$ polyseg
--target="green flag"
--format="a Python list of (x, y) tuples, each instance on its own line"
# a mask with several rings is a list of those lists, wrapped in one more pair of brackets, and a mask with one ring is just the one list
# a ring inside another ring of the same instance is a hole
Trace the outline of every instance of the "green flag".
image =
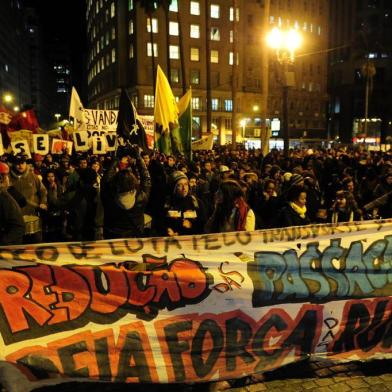
[(177, 105), (179, 114), (179, 127), (172, 130), (172, 143), (173, 149), (175, 153), (180, 153), (184, 155), (189, 159), (191, 159), (191, 148), (192, 126), (192, 92), (190, 88), (187, 92), (179, 101)]

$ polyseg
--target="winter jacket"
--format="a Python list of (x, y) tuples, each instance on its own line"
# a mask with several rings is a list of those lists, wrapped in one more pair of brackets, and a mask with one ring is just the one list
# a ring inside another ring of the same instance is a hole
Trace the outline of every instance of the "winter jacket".
[(23, 236), (25, 232), (25, 226), (21, 210), (19, 206), (13, 197), (4, 189), (0, 189), (0, 246), (9, 245), (14, 245), (21, 244), (23, 240)]

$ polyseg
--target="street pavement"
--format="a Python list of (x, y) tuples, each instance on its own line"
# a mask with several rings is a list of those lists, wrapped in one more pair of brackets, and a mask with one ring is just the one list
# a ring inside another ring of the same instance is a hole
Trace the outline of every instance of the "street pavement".
[(89, 391), (98, 392), (118, 392), (122, 391), (145, 392), (213, 392), (221, 390), (229, 392), (260, 392), (264, 391), (289, 392), (348, 392), (352, 391), (359, 392), (369, 391), (374, 392), (392, 391), (392, 360), (375, 360), (368, 362), (362, 362), (338, 363), (330, 361), (303, 361), (280, 368), (272, 372), (266, 373), (256, 378), (247, 378), (231, 381), (230, 385), (226, 382), (185, 385), (151, 385), (127, 384), (71, 383), (63, 384), (58, 386), (41, 388), (36, 390), (42, 392), (85, 392)]

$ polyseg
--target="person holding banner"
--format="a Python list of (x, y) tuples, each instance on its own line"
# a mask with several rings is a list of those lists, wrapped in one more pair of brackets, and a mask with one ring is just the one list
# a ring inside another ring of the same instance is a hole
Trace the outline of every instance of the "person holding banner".
[(26, 206), (22, 208), (22, 212), (26, 224), (25, 243), (37, 243), (42, 242), (42, 228), (40, 216), (40, 210), (47, 210), (47, 193), (46, 189), (39, 178), (30, 168), (27, 164), (25, 155), (16, 155), (13, 161), (13, 165), (10, 174), (11, 185), (26, 199)]
[(25, 226), (21, 209), (13, 197), (8, 193), (7, 189), (9, 186), (9, 168), (7, 164), (3, 162), (0, 162), (0, 246), (22, 244), (25, 230)]

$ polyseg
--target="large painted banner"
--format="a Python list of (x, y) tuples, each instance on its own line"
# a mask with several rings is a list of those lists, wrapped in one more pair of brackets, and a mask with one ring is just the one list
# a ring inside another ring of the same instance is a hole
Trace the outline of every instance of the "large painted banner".
[(65, 381), (93, 379), (101, 381), (162, 383), (175, 382), (195, 382), (236, 378), (273, 369), (291, 362), (310, 357), (325, 358), (342, 361), (392, 357), (392, 221), (365, 222), (335, 226), (322, 225), (255, 232), (224, 233), (184, 237), (134, 239), (80, 243), (46, 244), (24, 247), (0, 248), (0, 331), (2, 340), (0, 381), (8, 391), (24, 391), (43, 385)]

